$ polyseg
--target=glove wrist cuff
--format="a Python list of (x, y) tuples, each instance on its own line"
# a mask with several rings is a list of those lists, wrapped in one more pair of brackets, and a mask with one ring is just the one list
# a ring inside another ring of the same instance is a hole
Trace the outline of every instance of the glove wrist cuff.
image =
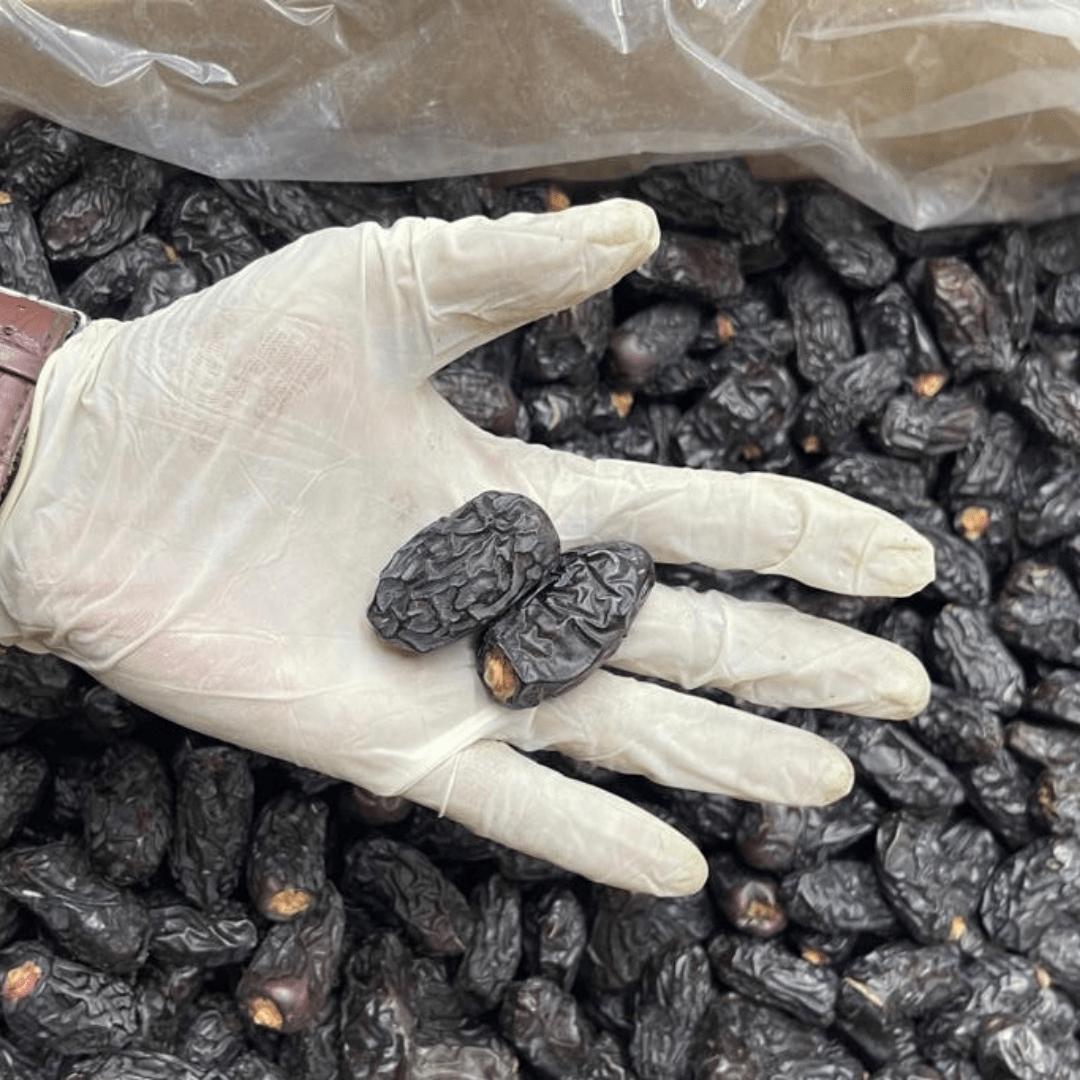
[(0, 288), (0, 502), (5, 498), (16, 474), (29, 421), (35, 387), (46, 359), (75, 330), (85, 324), (87, 318), (77, 311)]

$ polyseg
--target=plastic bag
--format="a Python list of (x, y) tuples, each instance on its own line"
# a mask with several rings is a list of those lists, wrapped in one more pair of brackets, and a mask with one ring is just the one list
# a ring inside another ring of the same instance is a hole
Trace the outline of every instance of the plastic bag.
[(341, 0), (238, 0), (229, 4), (167, 0), (27, 0), (0, 6), (0, 101), (47, 116), (98, 137), (218, 177), (378, 181), (513, 170), (544, 170), (548, 175), (629, 172), (655, 161), (735, 154), (750, 156), (759, 173), (821, 175), (893, 219), (916, 228), (961, 221), (1045, 217), (1080, 210), (1080, 183), (1071, 182), (1080, 154), (1080, 6), (1072, 0), (774, 0)]

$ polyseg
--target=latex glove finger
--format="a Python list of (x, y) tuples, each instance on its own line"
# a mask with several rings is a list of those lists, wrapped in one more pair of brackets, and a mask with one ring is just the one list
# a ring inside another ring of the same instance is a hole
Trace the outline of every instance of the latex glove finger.
[(249, 297), (256, 285), (263, 302), (304, 314), (325, 326), (332, 322), (345, 340), (352, 339), (368, 365), (382, 363), (394, 377), (417, 383), (466, 351), (537, 318), (571, 306), (614, 283), (645, 260), (659, 243), (659, 230), (653, 210), (634, 200), (613, 199), (549, 214), (512, 213), (496, 220), (476, 217), (447, 222), (436, 219), (403, 218), (388, 229), (369, 224), (311, 234), (244, 270), (242, 285)]
[(408, 798), (445, 814), (480, 835), (601, 883), (628, 890), (661, 896), (690, 894), (704, 887), (708, 866), (700, 852), (687, 838), (642, 809), (602, 789), (566, 777), (523, 756), (504, 744), (481, 740), (434, 769), (406, 792)]
[(749, 702), (778, 707), (820, 708), (887, 719), (905, 719), (921, 713), (930, 697), (930, 679), (916, 657), (899, 646), (832, 621), (816, 618), (775, 603), (742, 601), (720, 594), (657, 586), (653, 589), (610, 665), (615, 668), (671, 681), (687, 688), (715, 686)]
[(522, 719), (516, 731), (504, 723), (502, 738), (525, 750), (555, 749), (573, 757), (622, 772), (642, 775), (662, 785), (723, 794), (747, 800), (798, 805), (824, 805), (848, 793), (855, 777), (847, 756), (829, 741), (801, 729), (649, 683), (598, 670), (574, 690), (548, 700)]
[(832, 592), (870, 596), (907, 596), (934, 579), (933, 545), (915, 530), (887, 512), (810, 481), (764, 473), (739, 474), (669, 467), (608, 459), (593, 461), (568, 454), (529, 455), (530, 482), (536, 498), (552, 517), (566, 546), (592, 541), (620, 538), (635, 541), (649, 550), (656, 561), (677, 564), (696, 562), (719, 569), (737, 568), (784, 575)]

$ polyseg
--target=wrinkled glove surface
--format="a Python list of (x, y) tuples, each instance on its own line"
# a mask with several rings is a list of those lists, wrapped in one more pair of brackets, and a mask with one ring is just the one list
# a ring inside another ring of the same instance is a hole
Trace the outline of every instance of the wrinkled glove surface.
[[(607, 670), (534, 710), (511, 712), (492, 703), (478, 677), (467, 641), (419, 658), (380, 643), (364, 617), (381, 568), (412, 533), (486, 489), (520, 490), (548, 510), (566, 547), (602, 539), (634, 539), (661, 561), (779, 573), (837, 592), (897, 596), (920, 589), (934, 574), (929, 543), (889, 515), (810, 483), (765, 474), (733, 475), (583, 458), (489, 435), (467, 422), (429, 386), (430, 374), (472, 347), (610, 285), (649, 256), (659, 237), (653, 213), (637, 202), (616, 200), (550, 215), (444, 221), (405, 219), (388, 230), (369, 225), (311, 234), (209, 289), (137, 322), (97, 321), (52, 356), (39, 383), (22, 466), (0, 514), (0, 641), (67, 658), (134, 702), (192, 729), (440, 810), (484, 835), (612, 885), (657, 893), (693, 892), (705, 882), (705, 862), (691, 842), (644, 811), (597, 787), (567, 778), (518, 752), (549, 748), (671, 785), (789, 803), (826, 803), (850, 789), (852, 768), (836, 747), (806, 732)], [(689, 687), (716, 685), (746, 700), (900, 718), (920, 710), (929, 684), (917, 660), (894, 645), (782, 608), (657, 586), (611, 665)]]

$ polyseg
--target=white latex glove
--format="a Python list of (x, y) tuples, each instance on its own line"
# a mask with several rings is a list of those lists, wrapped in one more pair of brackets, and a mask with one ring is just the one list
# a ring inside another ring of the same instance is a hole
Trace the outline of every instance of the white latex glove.
[[(518, 490), (545, 506), (566, 545), (615, 538), (637, 540), (659, 561), (753, 568), (840, 592), (903, 596), (931, 580), (933, 555), (925, 540), (890, 516), (818, 486), (768, 475), (728, 475), (582, 458), (485, 434), (462, 418), (428, 385), (428, 375), (472, 347), (610, 285), (648, 256), (659, 240), (655, 218), (641, 203), (615, 200), (546, 216), (512, 215), (497, 221), (403, 220), (389, 230), (367, 225), (312, 234), (205, 291), (133, 324), (98, 320), (52, 356), (40, 380), (22, 466), (0, 514), (0, 641), (65, 657), (132, 701), (192, 729), (442, 811), (486, 836), (610, 884), (659, 894), (695, 891), (705, 882), (705, 861), (689, 840), (624, 800), (543, 767), (514, 749), (552, 748), (665, 784), (788, 803), (820, 804), (844, 795), (853, 777), (841, 751), (808, 733), (610, 672), (596, 672), (582, 686), (531, 711), (507, 711), (487, 697), (466, 641), (417, 658), (380, 643), (364, 617), (382, 567), (411, 534), (486, 489)], [(613, 664), (687, 686), (716, 685), (753, 700), (900, 718), (918, 712), (929, 694), (926, 674), (912, 656), (893, 645), (789, 611), (656, 587)]]

